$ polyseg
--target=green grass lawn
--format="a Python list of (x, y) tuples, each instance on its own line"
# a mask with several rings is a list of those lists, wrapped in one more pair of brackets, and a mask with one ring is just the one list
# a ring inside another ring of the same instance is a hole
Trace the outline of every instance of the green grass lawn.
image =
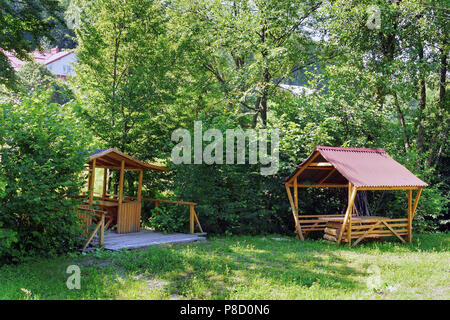
[[(77, 253), (58, 258), (26, 262), (20, 265), (9, 265), (0, 267), (0, 299), (450, 299), (450, 256), (449, 252), (450, 236), (446, 234), (415, 235), (413, 243), (404, 245), (393, 239), (380, 243), (363, 244), (353, 248), (328, 243), (321, 240), (302, 242), (293, 238), (274, 235), (270, 236), (251, 236), (213, 237), (204, 242), (160, 247), (151, 247), (143, 250), (111, 252), (99, 250), (84, 255)], [(81, 268), (81, 290), (69, 290), (66, 286), (67, 275), (66, 268), (74, 263)]]

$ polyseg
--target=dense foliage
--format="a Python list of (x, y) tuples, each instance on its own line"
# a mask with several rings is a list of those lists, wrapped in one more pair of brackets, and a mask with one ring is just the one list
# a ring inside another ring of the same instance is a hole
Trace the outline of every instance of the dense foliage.
[[(449, 167), (448, 36), (448, 3), (440, 0), (375, 1), (241, 0), (225, 2), (217, 0), (94, 0), (66, 0), (61, 2), (66, 10), (65, 15), (76, 35), (78, 63), (70, 83), (75, 96), (54, 82), (39, 82), (38, 77), (47, 78), (46, 72), (23, 71), (20, 99), (42, 83), (61, 93), (60, 100), (77, 99), (75, 111), (78, 120), (85, 121), (99, 147), (114, 147), (143, 160), (165, 163), (173, 169), (169, 174), (145, 173), (143, 195), (198, 202), (197, 211), (205, 231), (212, 233), (292, 233), (293, 221), (281, 180), (318, 145), (381, 148), (430, 185), (423, 193), (414, 222), (416, 230), (448, 230)], [(176, 128), (185, 128), (192, 133), (194, 121), (203, 121), (204, 130), (214, 128), (223, 133), (229, 128), (280, 130), (279, 171), (269, 177), (260, 174), (261, 164), (172, 164), (170, 156), (174, 144), (170, 136)], [(341, 213), (347, 199), (346, 190), (301, 190), (300, 211), (306, 213)], [(372, 213), (391, 216), (405, 215), (407, 203), (404, 192), (368, 193)], [(153, 205), (145, 203), (143, 221), (164, 228), (175, 223), (181, 231), (187, 231), (186, 207), (164, 207), (164, 214), (151, 221)], [(128, 172), (125, 176), (126, 195), (136, 192), (136, 176)], [(33, 99), (24, 99), (23, 108), (35, 108)], [(31, 128), (36, 120), (32, 117), (28, 123)], [(41, 74), (30, 82), (31, 74)]]
[(63, 10), (58, 0), (26, 0), (20, 1), (0, 0), (0, 24), (1, 28), (0, 45), (0, 76), (0, 84), (4, 84), (9, 87), (13, 87), (15, 83), (14, 71), (7, 58), (2, 50), (13, 52), (20, 58), (25, 59), (29, 59), (27, 53), (39, 46), (42, 39), (53, 40), (52, 32), (57, 26), (65, 24), (62, 17)]
[(83, 182), (81, 174), (86, 158), (86, 139), (80, 122), (76, 119), (69, 105), (63, 106), (50, 102), (51, 93), (47, 92), (25, 99), (18, 105), (1, 105), (0, 132), (0, 182), (0, 262), (20, 260), (23, 256), (38, 255), (50, 255), (67, 251), (79, 245), (80, 229), (78, 215), (74, 210), (76, 203), (75, 197), (79, 194)]
[(45, 90), (50, 90), (51, 92), (50, 102), (53, 103), (64, 104), (74, 99), (74, 95), (72, 91), (63, 79), (58, 79), (54, 73), (47, 69), (45, 65), (33, 61), (25, 64), (16, 72), (16, 79), (15, 90), (8, 90), (4, 88), (0, 95), (0, 103), (19, 103), (24, 99), (31, 97), (38, 92)]

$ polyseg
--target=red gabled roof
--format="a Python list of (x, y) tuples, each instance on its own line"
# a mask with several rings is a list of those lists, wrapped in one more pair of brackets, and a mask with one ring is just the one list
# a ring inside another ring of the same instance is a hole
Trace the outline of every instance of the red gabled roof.
[(312, 156), (316, 157), (313, 162), (318, 163), (318, 162), (329, 163), (329, 167), (325, 166), (323, 170), (317, 170), (308, 166), (298, 177), (299, 181), (304, 181), (317, 184), (331, 172), (335, 167), (336, 171), (327, 178), (327, 183), (343, 184), (350, 182), (357, 187), (422, 187), (428, 185), (418, 178), (406, 168), (389, 156), (385, 150), (379, 149), (353, 148), (343, 148), (323, 146), (317, 146), (312, 154), (293, 171), (283, 182), (288, 182), (308, 161)]

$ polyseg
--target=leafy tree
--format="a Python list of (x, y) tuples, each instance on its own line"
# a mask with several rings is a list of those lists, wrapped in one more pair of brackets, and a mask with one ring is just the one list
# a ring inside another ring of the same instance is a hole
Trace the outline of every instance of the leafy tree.
[(179, 0), (171, 2), (170, 11), (172, 25), (179, 37), (178, 42), (186, 48), (184, 58), (187, 63), (186, 70), (190, 80), (188, 98), (193, 98), (193, 103), (207, 110), (224, 108), (231, 116), (238, 117), (241, 124), (255, 127), (258, 123), (267, 124), (270, 103), (280, 91), (279, 85), (299, 71), (305, 70), (318, 62), (318, 57), (324, 54), (312, 36), (311, 28), (315, 20), (315, 12), (320, 6), (320, 2), (304, 0), (290, 1), (212, 1), (200, 0), (190, 1)]
[(39, 43), (42, 38), (53, 39), (51, 33), (57, 24), (64, 24), (62, 17), (62, 10), (57, 0), (43, 0), (39, 1), (33, 0), (12, 1), (8, 0), (0, 0), (0, 27), (2, 31), (0, 38), (0, 84), (5, 84), (10, 87), (14, 85), (14, 71), (7, 58), (1, 50), (12, 52), (19, 58), (25, 60), (29, 59), (27, 53), (33, 50)]
[[(443, 106), (448, 104), (446, 96), (446, 59), (448, 55), (448, 47), (446, 43), (448, 24), (444, 23), (446, 16), (440, 1), (398, 1), (380, 4), (376, 1), (325, 1), (321, 11), (324, 17), (322, 26), (328, 37), (327, 45), (340, 50), (340, 54), (329, 67), (327, 76), (336, 78), (341, 91), (353, 92), (353, 94), (343, 93), (342, 98), (348, 103), (361, 93), (366, 96), (365, 100), (377, 107), (379, 113), (395, 115), (397, 122), (391, 125), (399, 126), (403, 137), (399, 141), (407, 152), (415, 150), (426, 159), (422, 164), (427, 167), (438, 163), (447, 142), (448, 122), (448, 113)], [(369, 5), (375, 5), (380, 14), (379, 28), (368, 28)], [(436, 83), (440, 83), (439, 88), (439, 98), (431, 91), (438, 92)]]
[(165, 8), (157, 1), (150, 0), (140, 1), (126, 1), (120, 0), (112, 1), (100, 0), (86, 3), (80, 27), (76, 30), (79, 43), (77, 50), (78, 64), (75, 70), (77, 75), (75, 81), (81, 99), (85, 101), (82, 116), (86, 118), (91, 128), (101, 139), (105, 146), (112, 147), (137, 155), (144, 153), (141, 157), (149, 159), (158, 156), (158, 150), (164, 150), (165, 140), (169, 134), (171, 126), (160, 125), (170, 123), (170, 119), (176, 117), (176, 110), (169, 104), (176, 89), (176, 80), (170, 72), (175, 61), (169, 34), (166, 28)]
[(58, 254), (73, 249), (80, 245), (80, 225), (78, 215), (74, 209), (77, 204), (75, 197), (79, 195), (81, 187), (84, 182), (81, 175), (87, 156), (86, 150), (88, 141), (82, 124), (76, 119), (71, 106), (67, 104), (63, 106), (51, 102), (51, 92), (45, 92), (25, 99), (18, 105), (1, 105), (0, 124), (0, 176), (2, 181), (0, 195), (0, 262), (18, 262), (25, 256)]

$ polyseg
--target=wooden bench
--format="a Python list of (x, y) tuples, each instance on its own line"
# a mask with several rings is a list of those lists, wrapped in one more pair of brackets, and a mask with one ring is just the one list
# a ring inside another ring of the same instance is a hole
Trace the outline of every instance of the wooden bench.
[(305, 238), (310, 232), (315, 231), (324, 231), (326, 227), (327, 221), (323, 219), (326, 218), (344, 218), (344, 214), (322, 214), (318, 215), (298, 215), (297, 218), (304, 236)]

